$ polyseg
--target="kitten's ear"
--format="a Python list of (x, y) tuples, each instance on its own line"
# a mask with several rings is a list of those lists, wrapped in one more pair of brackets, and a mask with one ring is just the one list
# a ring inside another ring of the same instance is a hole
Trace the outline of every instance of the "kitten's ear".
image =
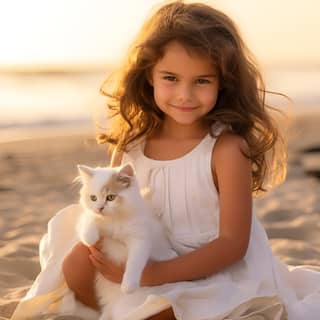
[(94, 169), (90, 167), (83, 165), (77, 165), (79, 173), (80, 173), (81, 178), (86, 179), (87, 179), (92, 177), (94, 173)]
[(121, 175), (130, 176), (128, 177), (133, 177), (135, 173), (134, 170), (133, 165), (130, 163), (128, 163), (124, 165), (120, 168), (119, 174)]
[(128, 163), (121, 167), (120, 168), (117, 179), (123, 186), (128, 187), (130, 187), (129, 186), (134, 175), (135, 174), (134, 171), (132, 164)]

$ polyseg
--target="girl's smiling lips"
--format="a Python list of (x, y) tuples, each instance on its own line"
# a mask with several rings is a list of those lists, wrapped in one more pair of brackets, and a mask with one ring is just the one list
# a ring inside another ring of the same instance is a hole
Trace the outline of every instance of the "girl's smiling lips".
[(172, 105), (171, 103), (171, 107), (172, 107), (181, 111), (186, 112), (190, 112), (198, 108), (196, 107), (182, 106)]

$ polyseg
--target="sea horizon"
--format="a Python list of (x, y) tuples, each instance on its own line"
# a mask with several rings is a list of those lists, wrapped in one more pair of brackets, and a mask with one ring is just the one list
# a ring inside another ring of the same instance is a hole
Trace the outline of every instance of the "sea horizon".
[[(44, 136), (50, 136), (56, 134), (75, 133), (83, 131), (87, 134), (95, 133), (95, 123), (99, 123), (102, 127), (106, 126), (106, 98), (99, 93), (100, 87), (111, 71), (93, 70), (68, 71), (58, 70), (20, 72), (16, 71), (0, 73), (0, 142), (13, 141), (29, 138), (33, 138), (39, 135)], [(267, 102), (290, 114), (298, 114), (320, 112), (320, 93), (317, 85), (320, 81), (320, 68), (301, 68), (284, 67), (280, 68), (269, 68), (263, 72), (267, 90), (279, 92), (290, 97), (294, 104), (280, 96), (267, 94)]]

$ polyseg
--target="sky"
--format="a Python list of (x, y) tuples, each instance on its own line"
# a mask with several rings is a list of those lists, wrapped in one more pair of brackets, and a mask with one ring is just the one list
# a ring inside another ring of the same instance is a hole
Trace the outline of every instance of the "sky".
[[(30, 0), (0, 0), (0, 69), (20, 68), (51, 68), (111, 65), (120, 60), (132, 38), (138, 30), (145, 18), (152, 8), (159, 5), (159, 1), (153, 0)], [(318, 41), (320, 26), (320, 1), (316, 0), (258, 0), (212, 0), (206, 2), (224, 11), (237, 23), (245, 40), (262, 65), (316, 67), (320, 68), (320, 41)]]

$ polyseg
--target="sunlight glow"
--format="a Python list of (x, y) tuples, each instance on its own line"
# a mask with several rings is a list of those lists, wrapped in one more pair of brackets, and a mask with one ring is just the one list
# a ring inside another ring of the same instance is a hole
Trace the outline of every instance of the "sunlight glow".
[[(145, 17), (155, 5), (159, 5), (159, 0), (66, 0), (11, 0), (0, 2), (0, 37), (1, 41), (0, 60), (0, 68), (17, 66), (21, 65), (27, 67), (36, 65), (51, 66), (109, 65), (122, 58), (130, 41), (141, 25)], [(320, 64), (320, 43), (317, 39), (320, 28), (319, 10), (320, 2), (315, 0), (296, 1), (298, 0), (267, 1), (243, 0), (239, 1), (229, 0), (206, 1), (230, 15), (236, 22), (249, 46), (261, 61), (266, 64)]]

